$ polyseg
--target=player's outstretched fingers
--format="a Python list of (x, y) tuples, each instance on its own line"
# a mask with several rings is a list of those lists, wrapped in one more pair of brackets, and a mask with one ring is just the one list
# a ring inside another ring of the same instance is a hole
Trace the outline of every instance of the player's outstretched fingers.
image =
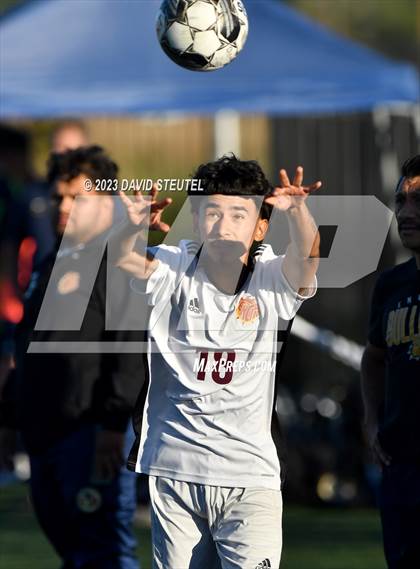
[(293, 185), (298, 187), (302, 186), (303, 180), (303, 168), (302, 166), (298, 166), (296, 170), (295, 175), (293, 181)]
[(155, 212), (162, 211), (173, 202), (172, 198), (166, 198), (159, 202), (156, 202), (158, 201), (152, 203), (151, 209)]
[(320, 181), (318, 181), (308, 186), (306, 186), (305, 185), (304, 190), (306, 193), (310, 193), (313, 192), (317, 190), (322, 187), (322, 182)]
[(157, 197), (158, 192), (158, 188), (156, 183), (153, 183), (152, 188), (150, 194), (152, 202), (155, 202)]
[(285, 169), (281, 169), (279, 174), (280, 182), (283, 188), (284, 187), (288, 187), (291, 185), (290, 182), (289, 178)]
[(125, 194), (127, 193), (119, 191), (119, 194), (128, 211), (137, 212), (144, 206), (146, 205), (146, 201), (142, 195), (139, 191), (134, 191), (132, 195), (133, 200)]
[(159, 231), (163, 232), (164, 233), (168, 233), (170, 230), (170, 225), (167, 224), (159, 220)]
[(119, 191), (118, 194), (124, 204), (127, 208), (132, 206), (132, 201), (126, 196), (125, 192)]
[(146, 202), (141, 195), (139, 199), (135, 195), (134, 198), (135, 202), (122, 192), (118, 192), (123, 202), (126, 209), (127, 216), (129, 224), (131, 224), (133, 231), (140, 228), (148, 214), (148, 210)]

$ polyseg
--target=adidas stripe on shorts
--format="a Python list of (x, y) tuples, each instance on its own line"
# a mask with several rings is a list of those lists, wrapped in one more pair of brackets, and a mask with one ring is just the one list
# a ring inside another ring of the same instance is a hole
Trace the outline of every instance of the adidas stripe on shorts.
[(153, 569), (262, 569), (279, 567), (282, 547), (282, 496), (280, 490), (261, 488), (235, 488), (205, 485), (180, 481), (162, 477), (149, 476), (149, 485), (152, 508)]

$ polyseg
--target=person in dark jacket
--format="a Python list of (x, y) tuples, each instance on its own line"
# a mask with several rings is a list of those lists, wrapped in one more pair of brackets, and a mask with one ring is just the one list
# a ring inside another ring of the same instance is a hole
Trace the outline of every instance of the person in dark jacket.
[(411, 259), (382, 273), (378, 278), (372, 298), (368, 342), (362, 361), (362, 388), (367, 436), (374, 458), (383, 471), (379, 497), (385, 553), (388, 569), (410, 569), (420, 566), (420, 376), (420, 154), (404, 162), (395, 195), (395, 209), (400, 239), (404, 247), (411, 252)]
[[(125, 468), (125, 460), (133, 438), (130, 417), (144, 376), (143, 357), (140, 353), (119, 353), (114, 349), (103, 350), (103, 346), (113, 346), (135, 341), (140, 333), (106, 329), (106, 305), (107, 283), (106, 244), (115, 214), (114, 199), (108, 192), (85, 191), (98, 180), (117, 180), (117, 166), (100, 147), (90, 146), (51, 155), (48, 178), (54, 189), (57, 234), (61, 241), (59, 250), (45, 260), (34, 272), (26, 294), (24, 317), (16, 332), (16, 369), (7, 381), (0, 410), (0, 467), (10, 465), (15, 431), (19, 430), (31, 464), (31, 492), (36, 515), (42, 528), (63, 562), (63, 569), (138, 569), (132, 524), (136, 503), (136, 476)], [(112, 286), (128, 287), (122, 272), (113, 281)], [(114, 304), (113, 311), (125, 309)]]

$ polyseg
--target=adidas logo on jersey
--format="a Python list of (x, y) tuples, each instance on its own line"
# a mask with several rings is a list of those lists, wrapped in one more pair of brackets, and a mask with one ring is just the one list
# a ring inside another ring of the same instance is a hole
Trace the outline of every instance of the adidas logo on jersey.
[(186, 249), (189, 255), (196, 255), (200, 248), (200, 246), (197, 242), (193, 241), (191, 241), (183, 240), (182, 242)]
[(271, 568), (271, 564), (269, 559), (265, 559), (254, 568), (256, 569), (264, 569)]
[(270, 244), (265, 243), (258, 245), (254, 252), (252, 260), (254, 264), (260, 262), (265, 262), (270, 260), (276, 258), (276, 256)]
[(189, 303), (188, 310), (189, 310), (195, 313), (200, 313), (199, 301), (198, 298), (193, 298), (195, 299), (191, 299)]

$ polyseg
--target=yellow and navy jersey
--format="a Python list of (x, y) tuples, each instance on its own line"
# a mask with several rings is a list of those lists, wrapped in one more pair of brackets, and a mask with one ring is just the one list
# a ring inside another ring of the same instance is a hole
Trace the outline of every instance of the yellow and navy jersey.
[(413, 257), (412, 259), (385, 272), (379, 277), (372, 298), (369, 332), (370, 343), (385, 350), (386, 372), (385, 398), (380, 436), (385, 449), (394, 457), (406, 458), (412, 456), (420, 456), (420, 444), (418, 434), (420, 430), (420, 272)]

